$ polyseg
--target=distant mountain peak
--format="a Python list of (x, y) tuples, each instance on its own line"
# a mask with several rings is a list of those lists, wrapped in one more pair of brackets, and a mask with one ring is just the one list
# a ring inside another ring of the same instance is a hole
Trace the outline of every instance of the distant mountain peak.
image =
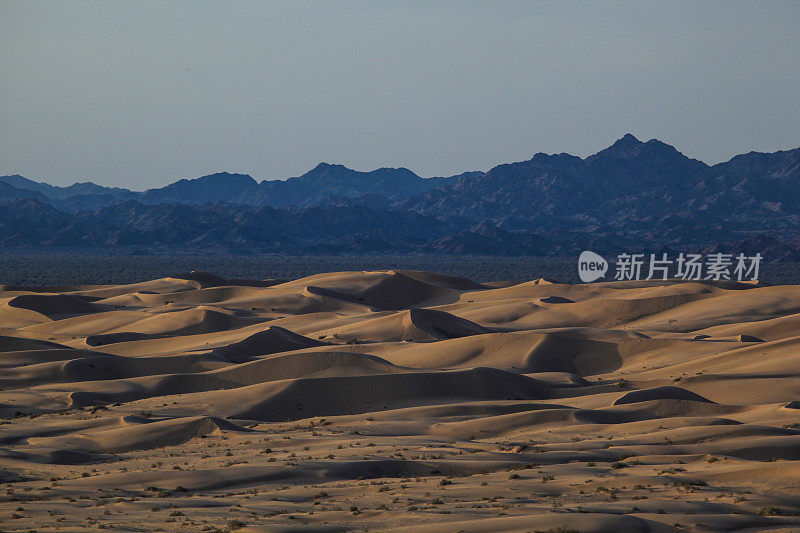
[(23, 180), (28, 181), (32, 181), (18, 174), (14, 174), (10, 175), (0, 176), (0, 180), (6, 181), (8, 179)]
[(172, 183), (162, 188), (154, 189), (149, 189), (148, 192), (151, 193), (173, 189), (179, 189), (199, 185), (215, 187), (228, 186), (248, 187), (257, 184), (256, 180), (247, 174), (231, 173), (225, 171), (206, 175), (196, 178), (185, 178)]
[(406, 168), (383, 167), (367, 172), (357, 171), (340, 164), (332, 164), (323, 162), (301, 176), (299, 178), (325, 178), (335, 180), (353, 180), (378, 179), (387, 177), (411, 179), (420, 179), (418, 175)]
[(638, 139), (630, 133), (626, 133), (623, 137), (614, 142), (609, 148), (610, 149), (616, 151), (622, 150), (626, 150), (640, 146), (644, 143)]
[(351, 170), (341, 164), (330, 163), (324, 162), (320, 162), (310, 171), (307, 173), (332, 169), (342, 169)]
[(339, 177), (357, 172), (340, 164), (333, 164), (325, 162), (321, 162), (312, 169), (300, 176), (300, 178), (313, 178), (325, 176), (330, 177)]
[(53, 187), (43, 182), (37, 182), (17, 174), (10, 175), (0, 176), (0, 181), (7, 183), (15, 187), (33, 190), (38, 190), (44, 187)]
[(641, 141), (631, 134), (628, 133), (615, 142), (609, 147), (588, 158), (589, 160), (601, 157), (605, 158), (610, 157), (614, 159), (621, 159), (662, 157), (688, 159), (673, 146), (656, 139), (651, 139), (646, 142)]
[(626, 133), (623, 137), (618, 140), (617, 142), (633, 143), (639, 144), (642, 142), (632, 134), (630, 133)]
[(197, 180), (211, 181), (222, 180), (230, 180), (251, 181), (256, 182), (251, 176), (247, 174), (237, 173), (232, 173), (225, 171), (221, 171), (223, 172), (219, 172), (207, 175), (195, 179)]
[(543, 164), (552, 164), (563, 165), (576, 164), (580, 162), (581, 158), (567, 153), (549, 154), (542, 152), (538, 152), (528, 161), (532, 163)]

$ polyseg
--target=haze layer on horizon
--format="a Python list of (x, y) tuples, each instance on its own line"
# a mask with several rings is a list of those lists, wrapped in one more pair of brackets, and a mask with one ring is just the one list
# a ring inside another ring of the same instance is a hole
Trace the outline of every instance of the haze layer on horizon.
[(7, 2), (0, 3), (0, 63), (5, 78), (0, 87), (0, 174), (15, 173), (61, 186), (86, 180), (139, 190), (221, 170), (246, 172), (258, 179), (297, 176), (323, 160), (361, 170), (402, 165), (424, 176), (449, 175), (528, 158), (537, 151), (591, 155), (628, 131), (645, 140), (656, 137), (709, 164), (749, 150), (772, 151), (800, 146), (800, 31), (800, 2), (680, 3), (394, 2), (390, 3), (332, 2)]

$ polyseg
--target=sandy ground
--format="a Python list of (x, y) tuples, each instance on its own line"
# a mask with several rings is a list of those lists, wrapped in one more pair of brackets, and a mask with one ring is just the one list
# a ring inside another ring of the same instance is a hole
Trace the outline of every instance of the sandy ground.
[(765, 286), (727, 282), (637, 282), (567, 285), (538, 280), (520, 284), (474, 282), (467, 279), (422, 272), (384, 271), (321, 274), (289, 282), (226, 280), (198, 273), (131, 285), (43, 289), (3, 286), (0, 302), (0, 530), (119, 531), (582, 531), (800, 531), (800, 286)]

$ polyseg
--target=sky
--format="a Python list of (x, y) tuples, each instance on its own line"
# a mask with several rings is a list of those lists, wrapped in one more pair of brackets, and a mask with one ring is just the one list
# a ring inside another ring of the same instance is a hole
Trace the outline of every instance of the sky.
[(800, 146), (800, 1), (598, 2), (399, 2), (267, 2), (27, 1), (1, 0), (0, 9), (0, 174), (17, 174), (58, 185), (87, 181), (140, 190), (219, 171), (244, 172), (260, 180), (298, 176), (323, 161), (361, 170), (403, 166), (425, 177), (488, 169), (502, 163), (529, 159), (536, 152), (590, 155), (629, 132), (644, 140), (657, 138), (711, 165), (750, 150), (771, 152)]

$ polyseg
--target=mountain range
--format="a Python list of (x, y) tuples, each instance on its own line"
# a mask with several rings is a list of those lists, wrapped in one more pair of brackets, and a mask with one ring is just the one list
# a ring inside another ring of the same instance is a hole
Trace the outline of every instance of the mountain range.
[(587, 248), (603, 253), (668, 250), (743, 250), (761, 247), (767, 260), (799, 261), (800, 255), (800, 148), (772, 153), (749, 152), (712, 166), (688, 157), (671, 146), (655, 139), (643, 142), (628, 133), (607, 148), (585, 158), (564, 154), (536, 154), (527, 161), (499, 165), (486, 172), (475, 171), (448, 177), (423, 178), (405, 168), (383, 168), (363, 173), (339, 165), (322, 163), (301, 176), (280, 180), (257, 181), (249, 175), (222, 172), (139, 192), (84, 182), (62, 188), (16, 175), (0, 176), (0, 246), (7, 250), (80, 248), (155, 251), (208, 250), (241, 253), (287, 252), (296, 253), (418, 252), (459, 254), (568, 256)]
[(449, 178), (422, 178), (406, 168), (382, 168), (368, 172), (355, 171), (340, 165), (321, 163), (302, 176), (279, 180), (264, 180), (260, 182), (245, 174), (222, 172), (193, 179), (182, 179), (163, 187), (137, 192), (122, 188), (106, 187), (89, 182), (76, 183), (68, 187), (59, 187), (31, 180), (19, 175), (0, 176), (0, 199), (35, 198), (67, 211), (97, 208), (132, 200), (148, 205), (169, 203), (198, 204), (223, 202), (244, 205), (256, 205), (276, 207), (308, 207), (340, 198), (352, 198), (373, 194), (394, 201), (412, 197), (456, 178), (482, 175), (482, 172), (470, 172)]

